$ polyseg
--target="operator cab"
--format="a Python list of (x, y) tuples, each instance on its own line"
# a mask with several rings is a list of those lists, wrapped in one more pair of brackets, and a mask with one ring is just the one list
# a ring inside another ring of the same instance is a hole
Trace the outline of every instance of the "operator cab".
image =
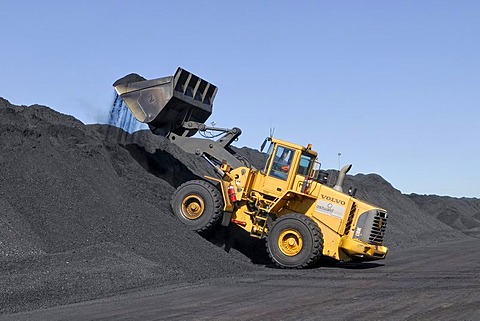
[(305, 192), (305, 181), (311, 179), (317, 178), (320, 172), (320, 164), (316, 161), (317, 157), (317, 153), (311, 149), (311, 144), (305, 147), (269, 137), (265, 141), (262, 145), (262, 151), (268, 141), (270, 144), (267, 151), (268, 157), (262, 172), (264, 179), (263, 190), (267, 193), (271, 193), (279, 196), (289, 190), (295, 190)]

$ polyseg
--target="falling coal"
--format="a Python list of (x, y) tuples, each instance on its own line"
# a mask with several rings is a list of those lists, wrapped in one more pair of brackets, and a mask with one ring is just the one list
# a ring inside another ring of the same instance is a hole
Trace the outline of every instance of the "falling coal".
[[(114, 97), (112, 105), (110, 109), (108, 125), (109, 125), (123, 129), (125, 132), (132, 133), (139, 130), (143, 129), (147, 129), (147, 126), (137, 121), (126, 105), (121, 97), (114, 90)], [(121, 84), (126, 84), (146, 80), (145, 78), (135, 73), (131, 73), (117, 80), (113, 85), (114, 87)]]
[(134, 132), (142, 129), (146, 129), (146, 126), (135, 119), (133, 115), (123, 101), (123, 100), (115, 91), (115, 93), (112, 105), (110, 109), (109, 116), (108, 125), (120, 128), (129, 133), (133, 133)]

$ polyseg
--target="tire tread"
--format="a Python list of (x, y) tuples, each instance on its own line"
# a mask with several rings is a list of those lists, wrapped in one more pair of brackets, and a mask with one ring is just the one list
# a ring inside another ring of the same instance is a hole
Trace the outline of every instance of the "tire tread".
[[(280, 222), (287, 219), (293, 219), (297, 220), (301, 222), (309, 229), (313, 239), (313, 247), (312, 251), (310, 251), (308, 259), (302, 264), (293, 268), (300, 269), (307, 268), (311, 267), (317, 263), (320, 258), (322, 254), (323, 248), (323, 236), (321, 231), (317, 224), (309, 217), (303, 214), (297, 213), (293, 213), (291, 214), (287, 214), (281, 217), (274, 222), (272, 229)], [(278, 267), (287, 269), (292, 267), (285, 266), (281, 264), (273, 257), (271, 248), (268, 241), (266, 242), (267, 250), (268, 254), (270, 258)]]
[(177, 188), (171, 198), (170, 204), (173, 212), (175, 207), (174, 201), (177, 194), (183, 189), (189, 186), (196, 185), (203, 186), (201, 187), (205, 188), (212, 198), (213, 200), (213, 213), (209, 221), (202, 227), (194, 230), (199, 233), (208, 231), (215, 227), (221, 218), (223, 214), (223, 209), (224, 203), (223, 198), (220, 191), (212, 184), (204, 180), (191, 180), (184, 183)]

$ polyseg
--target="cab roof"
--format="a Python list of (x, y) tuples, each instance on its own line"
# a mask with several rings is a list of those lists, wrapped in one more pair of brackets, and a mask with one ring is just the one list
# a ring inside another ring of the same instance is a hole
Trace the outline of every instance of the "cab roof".
[(297, 144), (291, 143), (286, 141), (271, 137), (270, 140), (273, 143), (281, 145), (287, 147), (305, 152), (312, 155), (316, 157), (318, 154), (317, 152), (311, 149), (311, 144), (309, 144), (305, 147)]

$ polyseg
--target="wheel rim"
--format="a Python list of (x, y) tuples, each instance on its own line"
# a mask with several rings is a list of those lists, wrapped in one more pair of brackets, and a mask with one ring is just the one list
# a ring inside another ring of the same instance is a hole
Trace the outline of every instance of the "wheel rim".
[(298, 254), (302, 250), (303, 244), (303, 240), (301, 235), (298, 231), (291, 229), (285, 229), (280, 235), (278, 239), (278, 246), (280, 250), (284, 255), (289, 256), (294, 256)]
[(186, 218), (186, 219), (193, 220), (198, 219), (203, 213), (205, 209), (205, 205), (203, 199), (196, 195), (189, 195), (184, 198), (184, 199), (182, 203), (181, 212), (182, 216)]

